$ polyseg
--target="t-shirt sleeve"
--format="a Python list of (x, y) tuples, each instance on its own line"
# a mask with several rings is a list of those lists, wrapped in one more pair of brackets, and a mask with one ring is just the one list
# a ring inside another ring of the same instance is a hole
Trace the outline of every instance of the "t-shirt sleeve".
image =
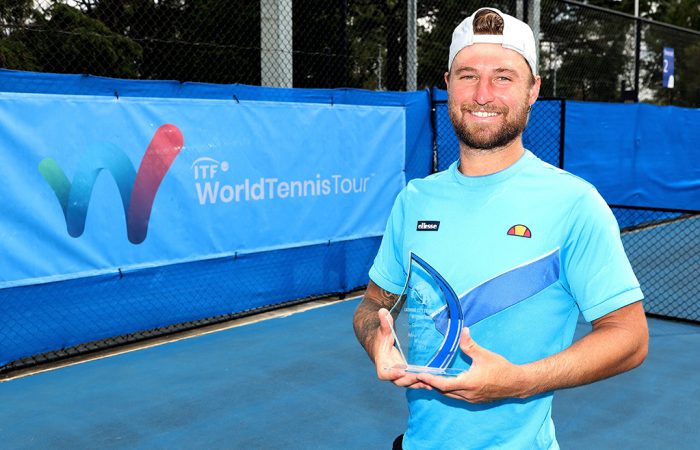
[(387, 223), (385, 231), (378, 252), (370, 269), (369, 276), (373, 282), (383, 289), (395, 294), (401, 294), (405, 284), (406, 275), (406, 271), (404, 267), (402, 251), (403, 247), (404, 225), (404, 203), (405, 189), (400, 192), (395, 201)]
[(643, 296), (639, 283), (633, 271), (623, 247), (617, 222), (612, 212), (598, 192), (594, 189), (589, 189), (574, 206), (568, 221), (569, 233), (562, 256), (565, 278), (571, 293), (578, 305), (585, 319), (590, 322), (629, 304), (642, 300)]

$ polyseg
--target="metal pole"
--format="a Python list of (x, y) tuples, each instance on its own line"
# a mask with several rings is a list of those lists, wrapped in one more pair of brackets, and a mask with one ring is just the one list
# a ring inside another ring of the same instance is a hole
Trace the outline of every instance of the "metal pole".
[(639, 20), (639, 0), (635, 0), (635, 64), (634, 87), (634, 101), (637, 102), (639, 101), (639, 91), (640, 87), (639, 83), (640, 61), (641, 33), (641, 24)]
[(557, 97), (557, 74), (558, 70), (554, 44), (552, 41), (546, 41), (547, 45), (547, 56), (548, 66), (549, 67), (545, 68), (543, 63), (539, 63), (543, 71), (548, 70), (552, 75), (553, 97)]
[(377, 65), (376, 76), (377, 74), (377, 90), (382, 90), (384, 89), (383, 84), (383, 65), (382, 50), (381, 46), (378, 46)]
[(416, 0), (407, 0), (407, 30), (406, 81), (406, 91), (415, 91), (417, 88), (417, 11)]
[(540, 0), (532, 0), (528, 2), (528, 14), (529, 18), (528, 23), (533, 31), (535, 42), (538, 64), (540, 59), (540, 21), (541, 9)]
[(519, 20), (523, 21), (525, 20), (524, 15), (524, 0), (516, 0), (516, 16)]
[(292, 0), (260, 0), (261, 14), (261, 82), (262, 86), (285, 87), (293, 87), (293, 52), (292, 29)]

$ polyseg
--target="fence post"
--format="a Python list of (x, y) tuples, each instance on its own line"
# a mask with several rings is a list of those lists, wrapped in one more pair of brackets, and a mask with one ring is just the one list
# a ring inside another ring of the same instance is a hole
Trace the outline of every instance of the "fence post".
[(516, 0), (516, 18), (522, 21), (525, 21), (524, 14), (524, 0)]
[(635, 68), (634, 91), (634, 101), (635, 103), (639, 101), (639, 82), (640, 60), (641, 31), (641, 24), (639, 18), (639, 0), (635, 0)]
[[(528, 2), (528, 22), (533, 32), (535, 40), (535, 45), (538, 65), (540, 60), (540, 21), (541, 9), (540, 0), (532, 0)], [(532, 68), (534, 69), (539, 71), (538, 68)]]
[(415, 91), (417, 88), (417, 9), (416, 0), (407, 0), (407, 30), (406, 81), (406, 91)]
[(292, 13), (292, 0), (260, 0), (261, 24), (261, 86), (293, 87), (293, 43), (292, 32), (293, 28)]

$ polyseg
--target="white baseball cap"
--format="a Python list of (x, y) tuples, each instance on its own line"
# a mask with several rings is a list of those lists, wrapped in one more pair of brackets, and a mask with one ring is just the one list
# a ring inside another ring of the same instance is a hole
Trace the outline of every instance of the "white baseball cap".
[[(479, 9), (459, 24), (454, 30), (450, 47), (448, 66), (449, 70), (454, 59), (459, 51), (468, 46), (478, 43), (493, 43), (500, 44), (505, 48), (513, 50), (522, 55), (528, 63), (534, 76), (537, 75), (537, 55), (535, 41), (533, 32), (527, 24), (509, 15), (503, 13), (497, 9), (488, 7)], [(474, 34), (473, 24), (476, 14), (484, 10), (490, 10), (498, 14), (503, 20), (503, 35)]]

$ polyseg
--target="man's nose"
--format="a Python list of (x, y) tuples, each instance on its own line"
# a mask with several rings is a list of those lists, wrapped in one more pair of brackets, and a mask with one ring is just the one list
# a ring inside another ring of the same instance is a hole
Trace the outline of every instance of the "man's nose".
[(490, 79), (480, 78), (474, 92), (474, 97), (473, 99), (475, 103), (482, 105), (492, 102), (494, 100), (492, 87)]

